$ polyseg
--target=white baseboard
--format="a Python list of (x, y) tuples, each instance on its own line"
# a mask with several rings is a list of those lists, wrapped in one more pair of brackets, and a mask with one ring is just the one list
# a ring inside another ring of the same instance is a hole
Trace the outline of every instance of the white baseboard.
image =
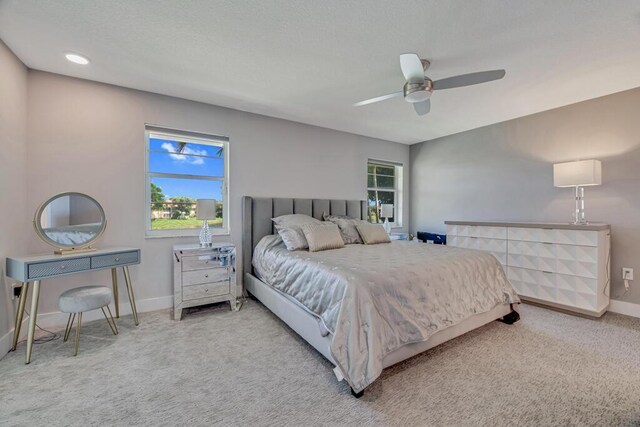
[(610, 300), (609, 311), (616, 313), (630, 316), (640, 318), (640, 304), (632, 303), (623, 301), (615, 300)]
[[(168, 296), (136, 300), (136, 305), (138, 313), (154, 311), (165, 309), (173, 307), (173, 295)], [(41, 328), (62, 328), (66, 325), (68, 318), (68, 314), (56, 311), (57, 312), (39, 313), (37, 323)], [(0, 338), (0, 359), (10, 351), (12, 343), (14, 328), (13, 328)], [(83, 323), (104, 318), (101, 310), (94, 310), (83, 314)], [(120, 316), (130, 315), (132, 311), (128, 300), (120, 301)], [(28, 320), (29, 316), (25, 315), (22, 323), (20, 340), (26, 339)], [(111, 309), (115, 317), (115, 312), (112, 304)]]

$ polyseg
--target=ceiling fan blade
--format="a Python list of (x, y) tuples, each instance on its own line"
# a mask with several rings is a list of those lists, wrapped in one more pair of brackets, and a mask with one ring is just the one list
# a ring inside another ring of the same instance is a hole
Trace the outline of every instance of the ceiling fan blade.
[(493, 70), (489, 71), (479, 72), (455, 76), (438, 80), (433, 82), (433, 86), (434, 90), (448, 89), (478, 84), (501, 79), (506, 75), (505, 70)]
[(397, 92), (369, 99), (353, 104), (354, 107), (362, 106), (382, 101), (393, 98), (398, 97), (403, 95), (402, 91), (398, 92)]
[(420, 59), (416, 54), (412, 53), (406, 54), (400, 54), (400, 64), (402, 72), (407, 82), (414, 83), (423, 83), (425, 78), (425, 74), (424, 70), (423, 65)]
[(414, 108), (417, 114), (421, 116), (428, 114), (431, 106), (430, 99), (421, 102), (413, 103)]

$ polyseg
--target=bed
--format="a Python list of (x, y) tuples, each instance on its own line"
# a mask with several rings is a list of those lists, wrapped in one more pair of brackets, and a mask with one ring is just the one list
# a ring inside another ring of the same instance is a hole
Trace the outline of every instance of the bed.
[(515, 308), (519, 300), (497, 260), (491, 254), (465, 249), (400, 241), (377, 245), (348, 245), (344, 248), (312, 253), (304, 251), (287, 251), (273, 228), (271, 218), (285, 214), (302, 213), (321, 220), (323, 213), (367, 219), (366, 201), (340, 200), (243, 197), (243, 264), (245, 289), (295, 331), (335, 366), (334, 371), (338, 380), (347, 380), (356, 398), (388, 367), (497, 319), (512, 323), (520, 319)]

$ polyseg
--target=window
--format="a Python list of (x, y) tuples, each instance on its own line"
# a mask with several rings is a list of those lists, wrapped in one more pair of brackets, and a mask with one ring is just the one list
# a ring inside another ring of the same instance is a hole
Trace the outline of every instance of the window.
[(146, 219), (146, 235), (150, 237), (175, 236), (197, 236), (203, 221), (196, 218), (196, 201), (201, 198), (215, 199), (217, 203), (216, 218), (208, 220), (212, 234), (228, 234), (228, 138), (147, 126), (146, 131), (147, 158), (145, 215)]
[(392, 216), (387, 219), (392, 226), (401, 227), (402, 219), (402, 175), (403, 169), (402, 165), (381, 161), (369, 160), (367, 166), (369, 217), (370, 221), (374, 223), (383, 223), (385, 218), (381, 216), (383, 205), (393, 205)]

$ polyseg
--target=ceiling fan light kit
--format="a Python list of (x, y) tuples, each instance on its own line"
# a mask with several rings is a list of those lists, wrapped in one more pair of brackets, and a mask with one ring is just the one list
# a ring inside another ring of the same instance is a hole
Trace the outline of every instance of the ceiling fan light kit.
[(401, 96), (408, 102), (412, 104), (417, 114), (421, 116), (427, 114), (430, 110), (430, 97), (434, 90), (441, 90), (461, 87), (484, 83), (491, 81), (502, 79), (506, 74), (505, 70), (495, 70), (465, 74), (434, 81), (433, 81), (424, 74), (431, 64), (428, 60), (419, 58), (416, 54), (412, 53), (400, 55), (400, 63), (401, 69), (406, 81), (403, 87), (403, 91), (368, 99), (354, 104), (357, 107), (374, 103)]

